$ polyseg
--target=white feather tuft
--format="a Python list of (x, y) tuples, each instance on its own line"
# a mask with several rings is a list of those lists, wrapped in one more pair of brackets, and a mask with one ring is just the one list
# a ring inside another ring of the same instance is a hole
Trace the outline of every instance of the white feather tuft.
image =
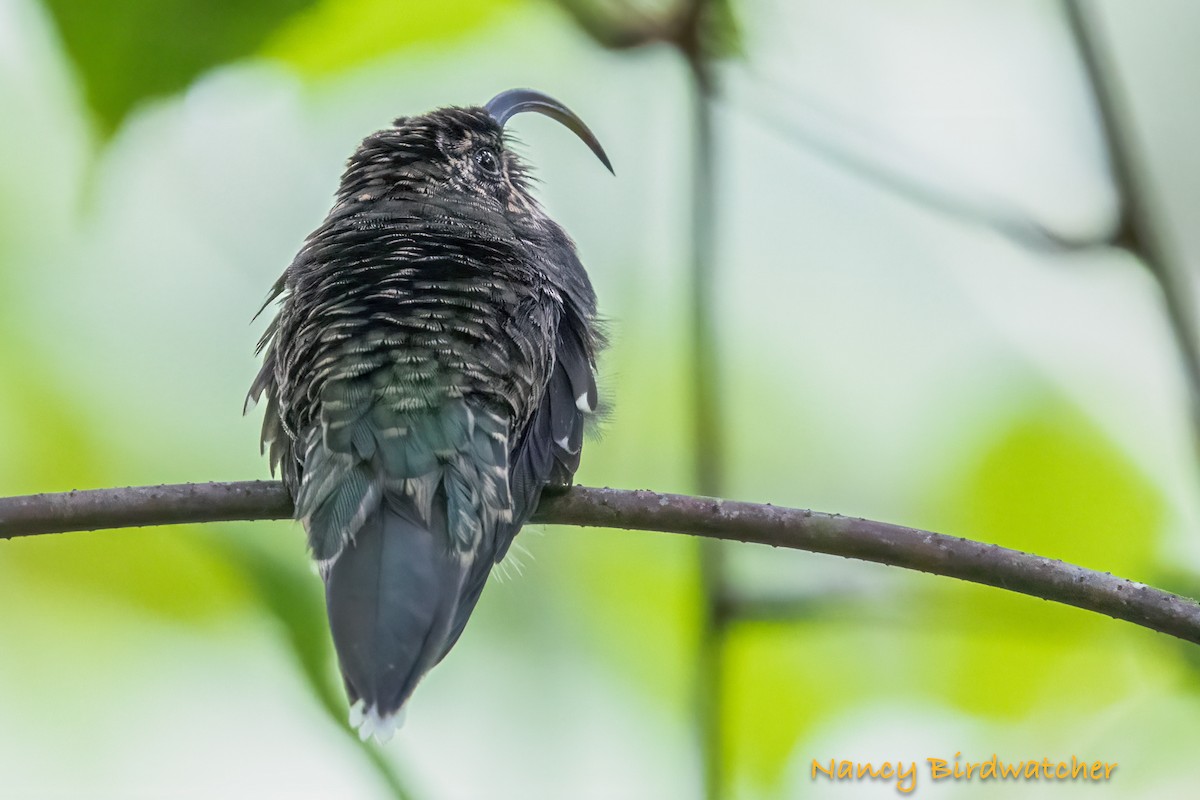
[(351, 707), (349, 719), (350, 726), (357, 729), (360, 740), (365, 741), (373, 736), (378, 744), (383, 744), (388, 742), (399, 728), (403, 727), (406, 716), (406, 710), (404, 706), (395, 713), (380, 715), (377, 706), (372, 705), (368, 710), (360, 699)]

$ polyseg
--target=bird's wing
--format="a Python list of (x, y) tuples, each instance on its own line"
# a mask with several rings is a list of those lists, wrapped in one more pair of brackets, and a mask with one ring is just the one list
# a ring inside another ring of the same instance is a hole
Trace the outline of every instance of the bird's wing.
[(560, 322), (555, 350), (555, 363), (539, 402), (529, 421), (516, 438), (510, 471), (513, 506), (512, 520), (498, 527), (493, 559), (477, 561), (468, 575), (460, 610), (442, 656), (449, 652), (462, 633), (484, 587), (493, 565), (503, 560), (515, 536), (536, 509), (543, 490), (548, 486), (569, 486), (579, 465), (586, 417), (597, 410), (598, 394), (595, 379), (595, 364), (584, 322), (570, 315), (564, 315)]
[[(585, 323), (576, 314), (563, 314), (556, 335), (554, 365), (533, 415), (515, 438), (512, 456), (511, 480), (514, 504), (514, 524), (523, 524), (536, 508), (542, 491), (547, 485), (564, 487), (569, 486), (579, 465), (587, 416), (597, 411), (598, 401), (592, 340)], [(505, 552), (497, 552), (497, 561), (503, 558)]]

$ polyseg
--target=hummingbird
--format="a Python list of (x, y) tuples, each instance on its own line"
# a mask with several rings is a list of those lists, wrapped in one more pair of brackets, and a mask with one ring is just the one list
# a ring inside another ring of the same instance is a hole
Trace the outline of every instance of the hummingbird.
[(501, 561), (547, 488), (569, 487), (580, 462), (585, 426), (598, 409), (597, 358), (605, 343), (595, 293), (572, 240), (533, 197), (529, 168), (513, 150), (504, 127), (519, 112), (536, 112), (558, 121), (579, 137), (611, 173), (612, 165), (593, 132), (565, 104), (532, 89), (503, 91), (481, 107), (448, 107), (395, 120), (392, 126), (367, 136), (348, 161), (332, 208), (273, 286), (259, 314), (274, 302), (278, 310), (257, 346), (263, 362), (248, 394), (247, 407), (266, 398), (260, 446), (288, 488), (324, 585), (329, 624), (350, 707), (350, 723), (363, 739), (389, 740), (402, 720), (404, 706), (423, 676), (449, 653), (468, 622), (493, 566)]

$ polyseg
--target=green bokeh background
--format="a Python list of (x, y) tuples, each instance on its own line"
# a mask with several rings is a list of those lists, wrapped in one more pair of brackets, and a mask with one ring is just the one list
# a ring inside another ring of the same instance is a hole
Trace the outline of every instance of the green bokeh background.
[[(248, 4), (191, 0), (0, 0), (0, 495), (195, 480), (264, 478), (255, 414), (239, 416), (262, 323), (249, 323), (271, 283), (327, 209), (344, 160), (361, 137), (399, 116), (446, 104), (479, 104), (501, 89), (530, 84), (566, 101), (598, 132), (618, 170), (612, 180), (568, 134), (533, 117), (514, 123), (550, 211), (578, 240), (615, 340), (602, 366), (613, 416), (586, 451), (581, 483), (693, 491), (686, 340), (691, 122), (686, 68), (666, 45), (613, 54), (598, 46), (552, 1), (280, 0)], [(1154, 284), (1132, 258), (1106, 248), (1054, 255), (920, 208), (853, 175), (785, 131), (837, 124), (828, 141), (869, 151), (952, 188), (999, 199), (1062, 231), (1085, 234), (1109, 226), (1117, 209), (1090, 100), (1055, 1), (854, 0), (838, 3), (743, 0), (732, 4), (740, 44), (722, 67), (717, 123), (719, 355), (730, 496), (865, 516), (991, 541), (1196, 594), (1200, 484), (1180, 369)], [(527, 530), (453, 656), (429, 676), (411, 704), (408, 725), (388, 747), (361, 746), (347, 732), (316, 578), (295, 524), (279, 522), (45, 536), (0, 545), (0, 798), (393, 797), (402, 787), (414, 798), (687, 798), (701, 795), (693, 689), (700, 602), (695, 541), (657, 534), (552, 528)], [(743, 623), (730, 632), (719, 715), (731, 798), (898, 797), (891, 784), (834, 785), (809, 779), (812, 761), (1079, 757), (1121, 762), (1113, 782), (1097, 786), (920, 782), (915, 797), (1187, 798), (1200, 776), (1200, 660), (1195, 649), (1137, 627), (1017, 595), (874, 565), (747, 547), (728, 551), (739, 595), (796, 609), (792, 617)], [(1190, 95), (1200, 8), (1183, 0), (1100, 3), (1171, 241), (1185, 264), (1200, 254), (1196, 105)]]

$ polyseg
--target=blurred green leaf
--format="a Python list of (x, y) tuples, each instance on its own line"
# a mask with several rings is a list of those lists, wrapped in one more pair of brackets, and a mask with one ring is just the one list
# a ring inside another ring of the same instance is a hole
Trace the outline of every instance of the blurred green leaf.
[(325, 0), (285, 25), (263, 47), (264, 54), (287, 62), (307, 74), (321, 74), (349, 68), (411, 45), (443, 43), (481, 28), (522, 5), (524, 0), (459, 0), (450, 4), (439, 0)]
[(1110, 440), (1075, 409), (1053, 400), (1032, 403), (1000, 432), (972, 471), (966, 472), (961, 483), (949, 486), (955, 497), (950, 506), (952, 528), (975, 538), (1070, 561), (1098, 570), (1120, 571), (1145, 577), (1152, 562), (1164, 516), (1163, 501), (1158, 491)]
[(230, 0), (46, 0), (85, 90), (89, 102), (104, 131), (111, 132), (139, 101), (180, 91), (203, 72), (215, 66), (251, 54), (282, 21), (311, 4), (314, 0), (259, 0), (249, 3)]

